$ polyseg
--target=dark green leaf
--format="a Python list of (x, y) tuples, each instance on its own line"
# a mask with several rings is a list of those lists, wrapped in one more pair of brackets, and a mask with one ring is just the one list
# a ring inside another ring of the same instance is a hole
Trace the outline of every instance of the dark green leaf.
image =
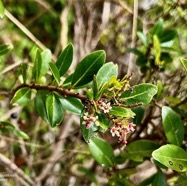
[(0, 18), (3, 18), (5, 13), (4, 14), (5, 10), (5, 9), (3, 5), (2, 1), (0, 1)]
[(113, 166), (113, 162), (114, 154), (112, 147), (106, 142), (98, 138), (92, 138), (88, 144), (90, 151), (93, 156), (98, 163), (105, 167), (111, 167)]
[(178, 172), (183, 172), (187, 171), (187, 152), (183, 149), (175, 145), (169, 144), (167, 145), (165, 145), (156, 150), (152, 153), (153, 158), (160, 162), (161, 163), (169, 168), (174, 170)]
[(165, 134), (169, 142), (176, 145), (181, 146), (184, 138), (184, 125), (183, 123), (177, 115), (171, 108), (165, 106), (163, 107), (162, 108), (162, 114), (163, 126)]
[(62, 52), (57, 60), (56, 65), (59, 71), (60, 75), (61, 76), (62, 76), (66, 73), (70, 66), (72, 62), (73, 58), (73, 45), (71, 44), (69, 44)]
[(156, 174), (153, 175), (144, 180), (140, 183), (139, 182), (139, 186), (147, 186), (152, 184), (154, 179), (156, 175)]
[(110, 124), (110, 122), (107, 116), (106, 115), (106, 114), (101, 113), (99, 114), (98, 115), (98, 121), (101, 127), (105, 130), (107, 130), (109, 128)]
[(131, 109), (115, 106), (113, 106), (109, 113), (110, 114), (116, 116), (124, 117), (129, 118), (131, 118), (135, 116), (135, 114)]
[(157, 87), (155, 85), (147, 83), (142, 83), (144, 84), (141, 84), (134, 86), (133, 91), (128, 90), (124, 92), (121, 96), (125, 101), (126, 99), (125, 104), (129, 105), (130, 104), (134, 104), (139, 103), (146, 104), (150, 103), (150, 102), (155, 94), (157, 93)]
[(63, 108), (66, 110), (67, 110), (75, 114), (76, 114), (80, 115), (83, 109), (83, 106), (81, 102), (77, 98), (69, 97), (61, 97), (60, 100), (61, 103)]
[[(5, 54), (9, 52), (9, 51), (13, 49), (13, 46), (8, 44), (2, 44), (4, 45), (0, 45), (0, 56)], [(0, 0), (0, 2), (1, 2), (1, 1)]]
[(107, 63), (102, 66), (97, 73), (96, 77), (96, 81), (98, 85), (98, 89), (100, 89), (104, 83), (108, 82), (111, 78), (113, 76), (117, 77), (118, 73), (118, 67), (117, 65), (112, 63), (112, 62), (108, 63)]
[(187, 184), (187, 176), (185, 175), (180, 175), (177, 181), (177, 183), (176, 181), (174, 185), (177, 186), (186, 186)]
[(74, 88), (82, 86), (88, 83), (93, 80), (93, 77), (98, 71), (101, 67), (105, 61), (105, 56), (106, 56), (105, 52), (101, 50), (102, 51), (96, 51), (90, 54), (83, 59), (78, 65), (73, 75), (72, 82), (72, 88)]
[(184, 67), (187, 73), (187, 60), (186, 59), (182, 59), (180, 60)]
[(37, 93), (35, 97), (35, 106), (36, 110), (43, 120), (44, 120), (48, 123), (49, 123), (48, 116), (47, 118), (47, 113), (45, 105), (46, 100), (47, 96), (49, 93), (50, 92), (44, 91), (37, 91)]
[(50, 62), (49, 65), (51, 71), (53, 75), (53, 76), (55, 79), (58, 85), (59, 85), (60, 81), (60, 76), (59, 71), (57, 67), (54, 63)]
[(71, 83), (73, 76), (73, 74), (69, 75), (64, 81), (62, 86), (64, 87), (62, 88), (70, 88), (71, 87)]
[(52, 126), (50, 127), (54, 127), (59, 124), (60, 124), (61, 120), (62, 121), (64, 114), (64, 113), (61, 102), (60, 102), (59, 98), (56, 94), (52, 93), (51, 93), (47, 96), (46, 101), (46, 107), (47, 115), (49, 123)]
[(141, 124), (144, 114), (145, 111), (144, 108), (140, 107), (135, 107), (137, 108), (133, 108), (132, 110), (135, 114), (135, 116), (133, 120), (133, 123), (136, 124)]
[(139, 140), (132, 142), (128, 145), (127, 144), (126, 151), (128, 152), (123, 155), (128, 159), (138, 162), (142, 162), (145, 157), (151, 157), (152, 152), (156, 149), (159, 148), (159, 145), (153, 141), (149, 140)]
[(162, 33), (163, 27), (163, 21), (162, 20), (158, 20), (160, 21), (155, 25), (151, 31), (151, 34), (154, 35), (158, 35)]
[(162, 43), (167, 42), (174, 39), (175, 38), (177, 33), (176, 30), (164, 30), (159, 36), (160, 43)]
[(11, 101), (12, 103), (16, 103), (15, 102), (19, 104), (20, 106), (24, 106), (30, 101), (31, 97), (31, 89), (26, 87), (19, 89), (15, 94)]
[(152, 186), (166, 186), (166, 178), (164, 174), (160, 171), (159, 170), (154, 178)]

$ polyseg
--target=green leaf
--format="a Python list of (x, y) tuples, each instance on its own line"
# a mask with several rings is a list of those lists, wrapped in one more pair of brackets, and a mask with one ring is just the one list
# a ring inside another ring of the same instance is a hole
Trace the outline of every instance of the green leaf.
[(4, 131), (11, 132), (13, 133), (18, 137), (25, 139), (29, 139), (29, 136), (25, 133), (24, 132), (17, 129), (16, 128), (13, 124), (10, 123), (5, 121), (6, 122), (0, 122), (0, 130), (5, 129)]
[(3, 18), (5, 13), (4, 14), (5, 10), (5, 9), (3, 5), (2, 1), (0, 1), (0, 18)]
[(165, 30), (159, 35), (159, 39), (161, 43), (167, 42), (174, 39), (175, 38), (177, 33), (176, 30)]
[(144, 83), (142, 84), (141, 84), (134, 86), (133, 91), (128, 90), (124, 92), (121, 96), (121, 98), (125, 99), (125, 101), (126, 99), (125, 104), (129, 105), (132, 104), (140, 103), (145, 104), (151, 103), (150, 102), (155, 94), (157, 93), (157, 87), (154, 85), (148, 83)]
[(166, 144), (168, 145), (165, 145), (156, 150), (152, 153), (153, 158), (155, 159), (167, 167), (174, 170), (178, 172), (183, 172), (187, 171), (187, 152), (183, 149), (175, 145), (170, 144)]
[(37, 49), (36, 54), (35, 60), (32, 73), (32, 77), (37, 83), (41, 75), (42, 67), (42, 59), (41, 54), (39, 50), (40, 49)]
[(115, 106), (113, 106), (109, 113), (110, 114), (116, 116), (122, 117), (131, 118), (135, 116), (135, 114), (131, 109)]
[(187, 73), (187, 59), (180, 59), (181, 63), (183, 64), (184, 68), (186, 71)]
[(58, 58), (56, 64), (57, 67), (59, 71), (60, 75), (60, 77), (64, 75), (66, 73), (70, 66), (72, 62), (73, 58), (73, 45), (71, 44), (69, 44), (62, 52)]
[(184, 139), (184, 125), (183, 123), (177, 115), (171, 108), (164, 106), (162, 108), (162, 114), (163, 126), (165, 134), (169, 142), (176, 145), (181, 146)]
[(51, 71), (53, 76), (55, 79), (58, 85), (60, 84), (60, 76), (59, 71), (57, 67), (54, 63), (50, 62), (49, 65)]
[(159, 144), (155, 143), (154, 141), (148, 140), (139, 140), (132, 142), (128, 145), (126, 147), (126, 151), (128, 152), (123, 155), (128, 159), (132, 160), (136, 162), (142, 162), (145, 157), (151, 157), (152, 152), (156, 149), (159, 148)]
[(27, 76), (27, 66), (28, 68), (27, 64), (23, 63), (21, 65), (21, 71), (23, 79), (23, 83), (26, 84)]
[(157, 89), (158, 89), (156, 97), (157, 99), (161, 98), (161, 97), (163, 90), (163, 86), (161, 81), (159, 79), (157, 82)]
[(187, 176), (185, 175), (180, 175), (178, 180), (177, 181), (176, 183), (175, 181), (175, 186), (186, 186), (187, 184)]
[(29, 136), (25, 133), (22, 131), (15, 129), (14, 128), (13, 132), (16, 136), (24, 139), (29, 139)]
[(100, 89), (103, 85), (104, 83), (108, 82), (111, 78), (113, 76), (117, 77), (118, 73), (118, 68), (117, 64), (114, 64), (111, 62), (104, 64), (99, 70), (97, 73), (96, 77), (96, 81), (98, 85), (98, 89)]
[(160, 19), (156, 25), (155, 25), (151, 31), (151, 34), (154, 35), (158, 35), (162, 33), (163, 27), (163, 21), (161, 20)]
[(142, 120), (144, 115), (145, 109), (141, 107), (136, 107), (131, 110), (135, 113), (135, 117), (133, 119), (133, 123), (136, 124), (141, 124)]
[(100, 50), (101, 51), (96, 51), (86, 56), (78, 65), (73, 75), (72, 82), (72, 88), (74, 88), (85, 85), (86, 84), (93, 80), (93, 77), (98, 71), (101, 67), (105, 61), (105, 57), (106, 55), (104, 51)]
[(49, 67), (49, 63), (51, 60), (52, 55), (50, 50), (49, 49), (45, 49), (45, 50), (41, 52), (41, 57), (42, 61), (41, 70), (39, 78), (41, 78), (41, 77), (46, 75), (47, 72)]
[(50, 93), (47, 97), (46, 100), (46, 104), (45, 102), (46, 107), (47, 115), (49, 123), (52, 126), (50, 127), (54, 127), (59, 124), (60, 124), (61, 120), (62, 121), (64, 114), (64, 113), (61, 102), (60, 101), (58, 96), (54, 93)]
[[(4, 45), (0, 45), (0, 56), (5, 54), (9, 52), (9, 51), (13, 49), (13, 46), (9, 44), (2, 44)], [(1, 1), (0, 0), (0, 2), (1, 2)]]
[(26, 87), (19, 89), (14, 95), (14, 96), (11, 101), (12, 103), (16, 103), (15, 102), (21, 106), (24, 106), (30, 101), (31, 97), (31, 89), (27, 87)]
[(73, 74), (70, 74), (64, 81), (62, 86), (64, 87), (62, 88), (70, 88), (71, 87), (71, 83), (73, 76)]
[(69, 97), (60, 97), (60, 101), (62, 105), (62, 106), (65, 110), (69, 110), (68, 111), (78, 115), (80, 115), (83, 109), (83, 105), (77, 98)]
[(48, 123), (50, 123), (48, 119), (47, 113), (45, 105), (46, 100), (47, 96), (49, 93), (48, 91), (40, 91), (42, 90), (36, 92), (38, 93), (36, 94), (34, 102), (35, 102), (35, 106), (36, 110), (43, 120), (44, 120)]
[(145, 47), (149, 46), (148, 45), (148, 43), (146, 35), (144, 35), (141, 31), (140, 33), (138, 30), (137, 35), (142, 42)]
[(91, 153), (95, 159), (98, 163), (105, 167), (111, 167), (113, 166), (113, 162), (114, 154), (112, 147), (106, 142), (98, 138), (92, 138), (90, 141), (90, 143), (88, 143), (89, 149)]
[(99, 114), (98, 115), (98, 121), (101, 127), (105, 130), (107, 130), (109, 128), (110, 124), (110, 122), (107, 116), (106, 115), (106, 114), (101, 113)]
[(152, 186), (166, 186), (166, 178), (164, 174), (160, 171), (158, 171), (158, 172), (154, 178)]

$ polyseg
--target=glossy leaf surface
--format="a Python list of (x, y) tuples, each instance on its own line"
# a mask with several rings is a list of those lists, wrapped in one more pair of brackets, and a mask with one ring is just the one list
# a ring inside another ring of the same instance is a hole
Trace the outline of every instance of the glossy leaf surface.
[(176, 145), (181, 146), (182, 142), (184, 138), (184, 125), (183, 123), (177, 115), (171, 108), (165, 106), (163, 107), (162, 108), (162, 114), (163, 126), (165, 134), (169, 142)]
[(59, 85), (60, 81), (60, 76), (59, 71), (57, 67), (54, 63), (50, 62), (49, 65), (51, 71), (54, 78), (58, 85)]
[(71, 44), (69, 44), (62, 52), (58, 58), (56, 64), (56, 65), (59, 71), (60, 75), (61, 76), (62, 76), (66, 73), (70, 66), (72, 62), (73, 58), (73, 45)]
[(157, 87), (155, 85), (147, 83), (142, 83), (144, 84), (141, 84), (134, 86), (133, 91), (128, 90), (124, 92), (121, 96), (125, 101), (126, 99), (125, 104), (129, 105), (132, 104), (140, 103), (145, 104), (151, 103), (150, 102), (155, 94), (157, 93)]
[(72, 80), (72, 88), (74, 88), (82, 86), (88, 83), (93, 80), (94, 73), (95, 75), (104, 63), (105, 61), (105, 52), (101, 50), (102, 51), (97, 51), (90, 54), (85, 57), (78, 65), (73, 75)]
[(98, 163), (105, 167), (112, 167), (113, 165), (113, 163), (114, 153), (112, 148), (108, 143), (104, 141), (99, 138), (92, 138), (88, 144), (89, 148), (90, 151), (93, 156)]
[(14, 96), (11, 101), (12, 103), (16, 103), (20, 105), (20, 106), (24, 106), (30, 101), (31, 97), (31, 89), (26, 87), (19, 89), (14, 95)]
[(183, 149), (175, 145), (169, 144), (167, 145), (165, 145), (156, 150), (152, 153), (153, 158), (155, 159), (167, 167), (174, 170), (178, 172), (183, 172), (187, 171), (187, 152)]

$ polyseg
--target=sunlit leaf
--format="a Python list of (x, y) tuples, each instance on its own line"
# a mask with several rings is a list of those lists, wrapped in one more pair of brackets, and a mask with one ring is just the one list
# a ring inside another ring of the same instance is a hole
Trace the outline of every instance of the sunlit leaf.
[(98, 71), (101, 67), (105, 61), (105, 56), (106, 56), (105, 52), (101, 50), (102, 51), (96, 51), (86, 56), (78, 65), (73, 75), (72, 80), (72, 88), (74, 88), (82, 86), (88, 83), (93, 80), (93, 77)]
[(122, 97), (125, 101), (125, 105), (126, 103), (127, 105), (139, 103), (146, 104), (150, 103), (150, 102), (155, 94), (157, 93), (157, 87), (155, 85), (147, 83), (142, 83), (144, 84), (141, 84), (134, 86), (133, 91), (129, 90), (125, 91), (121, 96), (121, 99)]
[(58, 85), (60, 84), (60, 76), (59, 71), (57, 67), (54, 63), (50, 62), (49, 65), (51, 71), (53, 76), (55, 79)]
[(184, 138), (184, 125), (183, 123), (177, 115), (171, 108), (165, 106), (163, 107), (162, 108), (162, 114), (163, 126), (165, 134), (169, 142), (176, 145), (181, 146), (182, 142)]
[(5, 13), (5, 9), (3, 4), (1, 0), (0, 3), (0, 18), (3, 18)]
[(19, 89), (14, 95), (14, 96), (11, 101), (12, 103), (16, 103), (20, 105), (20, 106), (24, 106), (30, 101), (31, 97), (31, 89), (27, 87), (26, 87)]
[(175, 145), (169, 144), (167, 145), (165, 145), (156, 150), (152, 153), (153, 158), (160, 162), (161, 163), (165, 165), (165, 166), (178, 172), (183, 172), (187, 171), (187, 152), (183, 149)]
[(114, 154), (112, 147), (106, 142), (98, 138), (92, 138), (88, 144), (89, 148), (90, 151), (93, 156), (98, 163), (105, 167), (111, 167), (113, 166), (113, 162)]
[(66, 73), (70, 66), (72, 62), (73, 58), (73, 45), (71, 44), (69, 44), (62, 52), (58, 58), (56, 64), (57, 67), (59, 71), (60, 77), (64, 75)]
[(181, 59), (181, 63), (183, 64), (184, 68), (186, 71), (187, 73), (187, 60), (185, 59)]
[[(5, 54), (9, 52), (9, 51), (13, 49), (13, 46), (9, 44), (2, 44), (4, 45), (0, 45), (0, 56)], [(0, 2), (1, 2), (1, 1), (0, 0)]]
[(110, 114), (116, 116), (124, 117), (129, 118), (131, 118), (135, 116), (135, 114), (131, 109), (115, 106), (113, 106), (109, 113)]
[(52, 126), (50, 127), (54, 127), (59, 124), (62, 120), (64, 115), (64, 111), (61, 103), (58, 96), (56, 94), (52, 93), (51, 93), (47, 96), (45, 105), (46, 107), (47, 115), (49, 123)]

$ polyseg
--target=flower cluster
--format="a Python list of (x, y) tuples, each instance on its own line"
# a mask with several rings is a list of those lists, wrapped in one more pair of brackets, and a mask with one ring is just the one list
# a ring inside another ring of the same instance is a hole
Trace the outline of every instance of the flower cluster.
[(95, 124), (97, 127), (99, 125), (98, 120), (97, 122), (98, 116), (93, 116), (95, 115), (90, 114), (87, 112), (85, 112), (83, 117), (83, 121), (82, 124), (85, 125), (86, 128), (89, 129), (91, 125), (91, 124)]
[(110, 113), (108, 112), (112, 109), (111, 104), (110, 102), (106, 102), (100, 99), (97, 103), (98, 103), (99, 109), (105, 113)]
[(121, 122), (116, 122), (113, 127), (112, 127), (110, 131), (113, 137), (116, 135), (118, 137), (118, 141), (119, 143), (122, 142), (125, 146), (127, 143), (127, 134), (129, 133), (133, 133), (135, 131), (134, 126), (136, 125), (131, 122), (126, 121), (125, 123)]

